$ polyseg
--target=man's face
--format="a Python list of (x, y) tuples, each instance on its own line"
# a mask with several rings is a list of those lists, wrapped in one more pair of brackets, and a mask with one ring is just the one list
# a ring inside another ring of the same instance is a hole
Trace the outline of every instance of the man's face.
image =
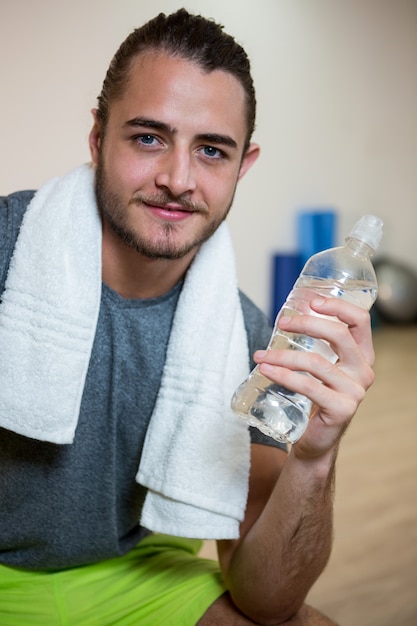
[(122, 245), (130, 245), (146, 257), (176, 259), (195, 252), (199, 245), (213, 233), (226, 216), (232, 202), (237, 182), (257, 157), (258, 147), (253, 145), (243, 154), (246, 131), (244, 91), (237, 79), (223, 71), (205, 73), (194, 63), (160, 53), (154, 54), (147, 53), (136, 58), (130, 70), (127, 87), (121, 99), (112, 102), (104, 135), (97, 119), (90, 135), (90, 145), (93, 161), (97, 166), (96, 190), (98, 203), (104, 219), (119, 236)]

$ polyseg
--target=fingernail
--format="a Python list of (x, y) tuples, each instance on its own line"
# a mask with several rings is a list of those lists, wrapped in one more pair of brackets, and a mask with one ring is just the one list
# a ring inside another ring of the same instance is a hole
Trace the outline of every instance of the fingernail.
[(316, 307), (320, 307), (324, 305), (325, 303), (325, 299), (323, 298), (314, 298), (311, 303), (312, 304)]
[(291, 317), (289, 316), (283, 316), (279, 318), (279, 324), (284, 326), (289, 324), (291, 319)]

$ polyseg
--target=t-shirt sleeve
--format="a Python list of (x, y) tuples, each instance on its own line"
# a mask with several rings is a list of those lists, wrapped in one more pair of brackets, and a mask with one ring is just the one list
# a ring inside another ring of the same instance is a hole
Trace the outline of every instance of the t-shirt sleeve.
[(3, 291), (6, 279), (10, 260), (16, 241), (24, 214), (29, 203), (34, 194), (34, 191), (22, 191), (6, 196), (0, 196), (0, 295)]
[[(259, 349), (265, 349), (269, 342), (271, 336), (272, 328), (271, 324), (267, 317), (243, 292), (240, 292), (240, 297), (247, 335), (250, 359), (250, 369), (252, 370), (256, 365), (253, 359), (253, 353)], [(251, 440), (252, 443), (258, 443), (280, 448), (287, 451), (286, 444), (279, 442), (264, 434), (258, 429), (254, 427), (249, 427)]]

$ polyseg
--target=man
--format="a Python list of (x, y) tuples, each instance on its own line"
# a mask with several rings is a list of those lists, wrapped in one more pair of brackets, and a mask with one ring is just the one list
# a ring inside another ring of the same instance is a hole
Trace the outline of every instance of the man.
[[(316, 355), (290, 351), (256, 351), (254, 359), (268, 379), (310, 397), (315, 407), (306, 434), (289, 451), (252, 429), (249, 461), (248, 433), (243, 421), (218, 409), (249, 364), (239, 356), (265, 346), (271, 333), (261, 313), (234, 287), (224, 223), (238, 183), (258, 157), (260, 147), (250, 142), (255, 120), (255, 98), (246, 54), (216, 23), (180, 11), (170, 16), (160, 15), (127, 38), (112, 61), (100, 95), (89, 140), (93, 169), (85, 166), (33, 194), (27, 191), (2, 199), (0, 262), (3, 292), (0, 310), (0, 339), (2, 343), (0, 469), (0, 623), (5, 626), (20, 624), (214, 624), (332, 624), (330, 620), (302, 602), (325, 566), (331, 550), (334, 468), (340, 440), (373, 378), (373, 353), (368, 313), (342, 301), (317, 299), (310, 306), (322, 315), (339, 318), (343, 325), (322, 317), (297, 317), (280, 321), (284, 329), (327, 339), (340, 358), (335, 366)], [(200, 543), (192, 538), (218, 538), (219, 565), (196, 556)]]

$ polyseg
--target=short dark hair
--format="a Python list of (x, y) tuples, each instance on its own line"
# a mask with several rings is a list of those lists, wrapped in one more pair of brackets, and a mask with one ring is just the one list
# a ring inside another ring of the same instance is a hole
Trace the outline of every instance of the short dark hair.
[(97, 114), (105, 129), (109, 114), (109, 107), (112, 101), (121, 97), (126, 87), (129, 70), (133, 60), (142, 52), (164, 52), (194, 62), (207, 72), (222, 70), (230, 73), (238, 80), (244, 89), (246, 102), (247, 131), (245, 149), (248, 147), (255, 126), (256, 100), (249, 59), (244, 49), (229, 35), (223, 31), (223, 26), (210, 19), (190, 14), (183, 8), (170, 15), (160, 14), (142, 26), (134, 30), (123, 42), (110, 63), (98, 100)]

